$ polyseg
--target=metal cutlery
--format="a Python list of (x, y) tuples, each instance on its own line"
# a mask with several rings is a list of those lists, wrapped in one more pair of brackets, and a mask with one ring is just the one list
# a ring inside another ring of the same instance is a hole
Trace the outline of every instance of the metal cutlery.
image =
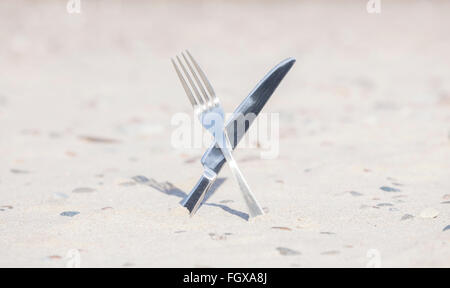
[[(250, 127), (255, 118), (251, 118), (244, 124), (244, 130), (240, 130), (234, 128), (248, 113), (252, 113), (257, 116), (280, 83), (295, 62), (294, 58), (288, 58), (277, 65), (271, 70), (264, 77), (241, 103), (234, 112), (231, 118), (227, 121), (226, 128), (228, 135), (231, 135), (233, 140), (231, 143), (233, 149), (234, 149)], [(206, 194), (211, 187), (226, 160), (218, 144), (214, 141), (202, 157), (201, 162), (204, 168), (204, 172), (197, 183), (181, 204), (190, 211), (191, 216), (193, 216), (201, 204)]]
[[(217, 143), (229, 165), (233, 175), (239, 186), (245, 201), (249, 209), (249, 213), (250, 217), (255, 217), (264, 214), (263, 210), (252, 193), (249, 186), (232, 155), (230, 151), (232, 146), (228, 138), (227, 132), (224, 128), (224, 111), (221, 104), (204, 72), (189, 52), (190, 51), (186, 51), (187, 57), (183, 52), (182, 55), (184, 62), (177, 56), (178, 65), (172, 58), (172, 62), (184, 89), (194, 109), (194, 112), (202, 124), (204, 128), (208, 130), (214, 137), (215, 142)], [(197, 210), (201, 202), (198, 202), (193, 209), (193, 214)], [(187, 84), (185, 78), (188, 82)]]

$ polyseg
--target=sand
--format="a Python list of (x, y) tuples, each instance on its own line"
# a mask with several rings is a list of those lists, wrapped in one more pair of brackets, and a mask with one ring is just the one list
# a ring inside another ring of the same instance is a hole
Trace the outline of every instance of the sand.
[[(364, 1), (325, 2), (261, 1), (202, 2), (82, 1), (81, 14), (67, 14), (65, 1), (0, 1), (0, 267), (333, 267), (450, 267), (450, 56), (450, 3), (443, 1), (383, 1), (381, 14), (367, 14)], [(170, 122), (175, 113), (191, 113), (191, 108), (168, 59), (188, 47), (206, 71), (227, 112), (232, 112), (270, 68), (286, 57), (295, 57), (297, 62), (263, 110), (267, 113), (279, 113), (279, 155), (273, 159), (260, 159), (261, 148), (237, 149), (234, 154), (254, 193), (268, 214), (247, 222), (245, 205), (227, 166), (220, 173), (220, 185), (192, 219), (179, 203), (195, 184), (202, 170), (199, 160), (206, 148), (175, 149), (170, 141), (175, 127)]]

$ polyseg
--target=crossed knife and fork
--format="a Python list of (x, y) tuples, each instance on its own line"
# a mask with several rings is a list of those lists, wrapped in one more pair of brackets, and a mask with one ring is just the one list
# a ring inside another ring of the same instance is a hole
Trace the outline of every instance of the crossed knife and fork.
[[(181, 53), (181, 58), (176, 55), (176, 61), (171, 59), (173, 65), (189, 100), (194, 108), (194, 113), (198, 118), (205, 129), (214, 136), (214, 141), (204, 154), (201, 160), (204, 170), (200, 179), (192, 190), (181, 203), (185, 207), (189, 210), (192, 217), (201, 205), (208, 191), (212, 186), (225, 161), (228, 162), (233, 175), (238, 184), (249, 210), (249, 216), (254, 217), (265, 213), (251, 191), (249, 186), (232, 155), (231, 151), (235, 148), (276, 88), (295, 62), (293, 58), (286, 59), (273, 68), (256, 86), (236, 109), (229, 120), (224, 125), (224, 111), (207, 77), (190, 53)], [(240, 123), (244, 123), (243, 129), (234, 129)], [(250, 114), (254, 117), (245, 117)]]

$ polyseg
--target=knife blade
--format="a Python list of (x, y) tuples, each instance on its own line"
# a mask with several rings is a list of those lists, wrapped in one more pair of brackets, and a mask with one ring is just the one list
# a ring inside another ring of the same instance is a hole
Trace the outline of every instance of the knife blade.
[[(232, 116), (227, 122), (226, 128), (228, 133), (233, 151), (248, 130), (256, 117), (245, 118), (250, 113), (257, 116), (280, 83), (295, 62), (295, 58), (288, 58), (278, 64), (270, 71), (266, 75), (235, 110)], [(189, 210), (192, 217), (200, 206), (207, 192), (211, 187), (224, 164), (226, 160), (221, 150), (216, 142), (213, 142), (203, 156), (201, 162), (204, 167), (204, 172), (199, 181), (187, 197), (180, 203)], [(243, 124), (243, 128), (239, 129), (236, 127)]]

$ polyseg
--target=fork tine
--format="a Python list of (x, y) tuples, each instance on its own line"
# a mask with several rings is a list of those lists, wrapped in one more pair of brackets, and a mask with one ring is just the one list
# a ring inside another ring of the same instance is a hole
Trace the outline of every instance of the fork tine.
[(186, 57), (184, 53), (181, 53), (189, 69), (195, 80), (203, 95), (203, 100), (204, 98), (205, 102), (209, 102), (211, 98), (209, 97), (208, 96), (203, 85), (199, 79), (195, 71), (192, 67), (190, 63)]
[(171, 60), (171, 61), (174, 67), (182, 85), (188, 97), (190, 102), (191, 102), (192, 106), (197, 106), (198, 104), (194, 97), (193, 97), (192, 93), (189, 88), (178, 67), (172, 57)]
[(211, 96), (211, 97), (216, 98), (215, 93), (209, 81), (203, 71), (194, 59), (188, 50), (186, 50), (186, 52), (194, 65), (196, 68), (199, 74), (202, 79), (205, 86)]
[(197, 100), (200, 104), (204, 104), (204, 101), (197, 89), (197, 88), (192, 80), (192, 79), (185, 67), (178, 56), (176, 56), (177, 60), (183, 71), (185, 76), (190, 84), (191, 87), (194, 91), (195, 96)]

